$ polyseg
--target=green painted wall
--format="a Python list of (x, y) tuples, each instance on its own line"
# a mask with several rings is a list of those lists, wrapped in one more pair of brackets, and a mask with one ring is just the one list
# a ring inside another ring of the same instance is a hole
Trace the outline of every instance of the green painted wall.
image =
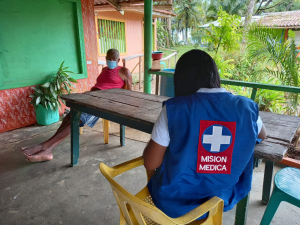
[(87, 74), (84, 44), (82, 21), (81, 4), (80, 0), (48, 0), (44, 1), (38, 0), (0, 0), (0, 90), (39, 84), (43, 83), (47, 78), (55, 73), (62, 61), (65, 61), (65, 65), (69, 66), (71, 70), (78, 74), (73, 78), (86, 78)]

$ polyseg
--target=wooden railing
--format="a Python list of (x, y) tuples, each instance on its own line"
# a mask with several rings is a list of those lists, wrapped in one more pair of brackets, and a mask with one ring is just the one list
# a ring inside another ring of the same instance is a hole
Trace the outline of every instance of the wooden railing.
[(101, 72), (103, 68), (106, 64), (106, 62), (105, 61), (98, 60), (98, 66), (102, 66), (101, 70)]
[[(144, 54), (137, 54), (135, 55), (129, 56), (122, 59), (123, 65), (123, 67), (127, 67), (127, 62), (136, 58), (139, 58), (139, 60), (137, 64), (135, 66), (131, 72), (132, 74), (134, 70), (135, 70), (138, 65), (139, 67), (139, 89), (141, 89), (142, 69), (143, 58)], [(168, 61), (168, 68), (170, 68), (170, 60), (174, 55), (175, 57), (175, 65), (176, 63), (178, 51), (169, 49), (161, 48), (162, 49), (170, 51), (174, 52), (173, 53), (166, 57), (161, 59), (161, 61)], [(158, 76), (157, 77), (158, 79)]]
[[(254, 100), (258, 89), (264, 89), (278, 91), (294, 93), (300, 93), (300, 88), (298, 87), (289, 86), (275, 85), (266, 84), (250, 82), (239, 81), (235, 80), (231, 80), (221, 79), (221, 84), (231, 85), (236, 86), (248, 87), (252, 88), (251, 99)], [(154, 74), (158, 76), (164, 76), (173, 77), (174, 75), (174, 73), (172, 72), (156, 71), (149, 70), (150, 75), (151, 74)], [(158, 94), (158, 90), (156, 90), (155, 91), (156, 96)], [(160, 88), (158, 87), (156, 87), (156, 89)]]
[(137, 58), (139, 58), (139, 62), (136, 65), (131, 72), (132, 74), (133, 72), (138, 65), (139, 67), (139, 89), (141, 89), (141, 81), (142, 65), (142, 60), (143, 62), (142, 57), (145, 55), (141, 54), (136, 54), (138, 55), (134, 55), (127, 57), (123, 58), (122, 61), (123, 63), (123, 67), (126, 67), (127, 62), (130, 60)]
[(161, 61), (167, 61), (168, 59), (168, 68), (172, 67), (170, 65), (170, 60), (174, 55), (175, 57), (175, 66), (177, 61), (177, 56), (178, 52), (176, 50), (168, 49), (160, 47), (157, 47), (160, 49), (169, 51), (173, 52), (173, 53), (166, 57), (161, 59)]

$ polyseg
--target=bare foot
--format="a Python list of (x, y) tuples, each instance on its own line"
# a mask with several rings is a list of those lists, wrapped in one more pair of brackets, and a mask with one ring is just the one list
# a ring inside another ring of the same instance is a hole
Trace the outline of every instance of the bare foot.
[(22, 153), (27, 156), (31, 156), (43, 150), (43, 145), (41, 144), (38, 145), (30, 147), (22, 147)]
[(49, 161), (53, 159), (53, 157), (52, 153), (49, 153), (45, 151), (42, 151), (38, 153), (31, 156), (27, 156), (27, 159), (26, 160), (30, 162), (36, 162)]

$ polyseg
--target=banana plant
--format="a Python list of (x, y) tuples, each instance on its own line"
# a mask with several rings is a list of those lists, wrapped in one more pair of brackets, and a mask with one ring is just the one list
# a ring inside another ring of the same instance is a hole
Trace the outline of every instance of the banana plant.
[(32, 104), (36, 107), (40, 104), (47, 109), (49, 109), (53, 110), (59, 108), (61, 105), (60, 101), (65, 102), (59, 97), (64, 94), (68, 94), (72, 92), (72, 88), (75, 87), (73, 83), (77, 83), (77, 81), (71, 77), (71, 74), (75, 74), (73, 72), (68, 70), (68, 67), (64, 67), (64, 61), (63, 61), (60, 66), (56, 74), (50, 81), (38, 86), (34, 87), (34, 91), (33, 95), (28, 96), (32, 98), (31, 104)]

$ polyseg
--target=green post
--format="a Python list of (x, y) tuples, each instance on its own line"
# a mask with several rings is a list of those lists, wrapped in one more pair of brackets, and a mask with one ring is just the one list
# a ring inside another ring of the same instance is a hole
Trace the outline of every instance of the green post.
[(152, 45), (152, 7), (153, 3), (152, 0), (145, 0), (144, 3), (144, 92), (147, 93), (151, 94), (151, 75), (148, 71), (151, 69), (151, 65)]

